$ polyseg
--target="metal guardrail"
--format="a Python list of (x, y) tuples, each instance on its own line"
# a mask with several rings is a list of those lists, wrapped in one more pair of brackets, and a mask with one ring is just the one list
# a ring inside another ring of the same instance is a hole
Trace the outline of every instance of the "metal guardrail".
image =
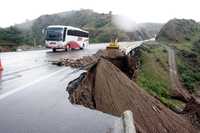
[(126, 133), (136, 133), (136, 129), (134, 124), (133, 115), (131, 111), (129, 110), (125, 111), (122, 115), (121, 120), (122, 118), (123, 132)]
[[(150, 41), (154, 41), (155, 40), (153, 37), (152, 39), (140, 41), (132, 42), (132, 44), (126, 45), (125, 46), (121, 45), (120, 50), (126, 54), (127, 55), (128, 54), (134, 49), (138, 47), (139, 47), (146, 42)], [(129, 41), (129, 43), (130, 43), (130, 42)]]

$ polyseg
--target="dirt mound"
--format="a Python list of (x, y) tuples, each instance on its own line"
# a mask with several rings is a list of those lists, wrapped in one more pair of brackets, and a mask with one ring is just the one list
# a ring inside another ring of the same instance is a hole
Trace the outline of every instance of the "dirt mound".
[(117, 50), (100, 50), (95, 54), (91, 56), (84, 56), (83, 58), (75, 60), (69, 59), (67, 58), (63, 60), (65, 61), (63, 61), (65, 65), (66, 66), (70, 66), (76, 68), (85, 66), (96, 63), (100, 57), (113, 59), (117, 57), (123, 57), (124, 55), (123, 53), (116, 49)]
[[(130, 110), (132, 111), (138, 133), (196, 133), (189, 121), (186, 120), (173, 112), (160, 103), (159, 101), (148, 94), (148, 93), (141, 89), (131, 80), (117, 67), (108, 60), (101, 58), (98, 62), (89, 69), (87, 73), (84, 74), (79, 78), (75, 80), (76, 84), (72, 86), (72, 81), (67, 89), (70, 95), (69, 98), (72, 103), (79, 104), (83, 105), (90, 108), (95, 109), (114, 115), (119, 116), (126, 110)], [(79, 84), (76, 83), (79, 82)]]
[[(103, 58), (108, 60), (114, 64), (116, 66), (123, 72), (131, 79), (135, 79), (137, 66), (138, 66), (138, 62), (136, 57), (124, 55), (120, 50), (114, 49), (110, 49), (108, 50), (100, 50), (95, 54), (91, 56), (86, 56), (80, 59), (75, 60), (65, 59), (64, 62), (65, 66), (70, 66), (76, 68), (88, 69), (92, 66), (97, 63), (100, 58)], [(60, 64), (60, 62), (56, 62), (56, 64)]]
[(186, 107), (184, 109), (182, 113), (188, 118), (189, 118), (189, 119), (196, 128), (200, 130), (200, 100), (199, 102), (196, 98), (192, 98), (186, 105)]

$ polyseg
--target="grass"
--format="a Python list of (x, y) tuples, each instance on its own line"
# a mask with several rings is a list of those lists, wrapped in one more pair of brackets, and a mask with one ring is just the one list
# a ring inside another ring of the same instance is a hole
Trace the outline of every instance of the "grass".
[(177, 69), (181, 80), (185, 88), (189, 91), (193, 93), (200, 89), (200, 49), (199, 47), (200, 45), (195, 47), (195, 43), (200, 43), (199, 38), (199, 34), (197, 34), (190, 38), (188, 42), (187, 40), (177, 43), (167, 42), (163, 42), (170, 47), (174, 47), (176, 51), (176, 57)]
[[(200, 81), (200, 53), (196, 52), (196, 53), (192, 50), (193, 46), (194, 45), (190, 44), (191, 48), (185, 49), (185, 44), (176, 44), (181, 46), (176, 47), (178, 53), (176, 58), (178, 73), (179, 71), (180, 78), (182, 82), (186, 89), (190, 90), (189, 91), (194, 93), (195, 92), (199, 89)], [(192, 54), (194, 56), (191, 56)], [(190, 56), (188, 56), (189, 54)]]
[(189, 90), (189, 91), (193, 93), (197, 91), (196, 90), (200, 89), (200, 53), (198, 50), (200, 49), (197, 47), (195, 47), (195, 43), (198, 43), (199, 38), (199, 34), (198, 34), (189, 39), (191, 40), (189, 41), (184, 41), (177, 43), (171, 43), (170, 46), (173, 46), (176, 50), (177, 54), (176, 55), (176, 59), (177, 67), (180, 77), (181, 80), (185, 88)]
[(182, 106), (182, 102), (172, 99), (171, 100), (170, 93), (171, 88), (170, 90), (171, 85), (170, 81), (168, 63), (168, 53), (166, 49), (163, 45), (157, 44), (153, 44), (149, 45), (143, 45), (145, 46), (141, 49), (140, 62), (140, 69), (139, 69), (136, 82), (137, 82), (137, 84), (143, 88), (152, 95), (158, 97), (159, 97), (160, 101), (167, 106), (173, 109), (176, 108), (178, 108)]
[(146, 48), (141, 51), (141, 59), (140, 57), (141, 64), (141, 68), (138, 74), (137, 83), (149, 92), (153, 94), (154, 94), (165, 97), (168, 96), (169, 84), (170, 83), (168, 71), (167, 69), (168, 65), (167, 53), (165, 52), (164, 51), (164, 47), (158, 46), (160, 47), (153, 46), (144, 47)]
[(188, 51), (186, 52), (191, 52), (192, 46), (190, 42), (182, 42), (184, 43), (179, 44), (181, 43), (172, 44), (174, 45), (176, 49), (181, 50)]

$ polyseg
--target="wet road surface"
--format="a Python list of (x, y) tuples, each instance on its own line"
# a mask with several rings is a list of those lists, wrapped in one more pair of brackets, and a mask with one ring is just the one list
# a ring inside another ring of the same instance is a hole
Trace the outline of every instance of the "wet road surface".
[(85, 55), (90, 55), (96, 52), (98, 49), (105, 48), (105, 44), (99, 44), (97, 45), (91, 45), (84, 50), (77, 50), (69, 52), (64, 52), (62, 51), (54, 53), (49, 50), (19, 52), (1, 53), (1, 57), (4, 68), (3, 74), (1, 72), (0, 91), (0, 133), (108, 133), (118, 122), (119, 118), (112, 116), (76, 105), (72, 105), (68, 100), (68, 95), (65, 90), (68, 82), (77, 77), (82, 72), (72, 73), (74, 70), (68, 67), (58, 67), (50, 64), (48, 61), (56, 60), (64, 57), (73, 58), (79, 58)]

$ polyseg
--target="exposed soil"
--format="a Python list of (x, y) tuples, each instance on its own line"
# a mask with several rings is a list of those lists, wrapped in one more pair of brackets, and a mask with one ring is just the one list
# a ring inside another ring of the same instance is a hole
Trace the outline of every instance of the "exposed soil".
[(110, 61), (111, 62), (116, 66), (123, 72), (131, 79), (135, 79), (136, 73), (136, 69), (138, 65), (137, 57), (135, 56), (129, 56), (125, 55), (121, 52), (119, 50), (113, 49), (110, 49), (106, 50), (100, 50), (95, 54), (91, 56), (86, 56), (80, 59), (75, 60), (69, 59), (64, 59), (64, 61), (62, 62), (55, 62), (56, 65), (64, 64), (66, 66), (70, 66), (74, 68), (88, 69), (92, 66), (97, 63), (100, 58), (103, 58)]
[(194, 126), (199, 130), (200, 130), (200, 101), (199, 101), (195, 98), (193, 97), (186, 105), (186, 106), (182, 112), (188, 119), (189, 117), (189, 119)]
[(82, 58), (75, 60), (66, 58), (63, 62), (64, 62), (65, 66), (70, 66), (76, 68), (82, 67), (92, 64), (96, 63), (100, 57), (113, 59), (114, 58), (119, 57), (123, 57), (124, 55), (123, 53), (118, 50), (112, 50), (112, 53), (111, 50), (99, 50), (97, 53), (91, 56), (85, 56)]
[[(142, 89), (137, 86), (135, 82), (130, 79), (132, 72), (128, 71), (134, 71), (130, 64), (135, 62), (130, 61), (126, 61), (128, 57), (124, 58), (120, 60), (118, 55), (114, 58), (110, 58), (113, 56), (102, 56), (95, 61), (89, 69), (88, 67), (88, 72), (83, 74), (77, 79), (70, 83), (67, 89), (70, 95), (69, 98), (72, 103), (83, 105), (87, 107), (92, 109), (96, 109), (116, 116), (120, 116), (125, 110), (132, 110), (136, 128), (138, 133), (197, 133), (197, 131), (193, 128), (191, 123), (183, 117), (175, 113), (163, 105), (155, 98), (150, 95)], [(123, 65), (127, 63), (128, 65)], [(122, 62), (125, 61), (126, 63)]]

